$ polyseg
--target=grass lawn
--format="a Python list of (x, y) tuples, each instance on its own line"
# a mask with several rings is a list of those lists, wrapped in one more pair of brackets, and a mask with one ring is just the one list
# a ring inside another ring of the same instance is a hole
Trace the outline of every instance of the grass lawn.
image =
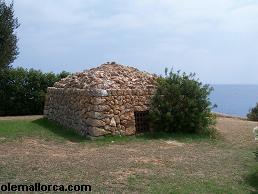
[(41, 118), (32, 118), (0, 120), (0, 185), (9, 182), (13, 184), (17, 183), (32, 183), (39, 182), (43, 184), (90, 184), (94, 192), (139, 193), (258, 193), (258, 164), (255, 160), (253, 152), (258, 145), (254, 141), (252, 130), (258, 123), (228, 118), (219, 118), (216, 127), (220, 133), (219, 138), (215, 140), (205, 136), (175, 134), (168, 136), (164, 134), (145, 135), (126, 137), (107, 137), (94, 141), (88, 140), (56, 124)]

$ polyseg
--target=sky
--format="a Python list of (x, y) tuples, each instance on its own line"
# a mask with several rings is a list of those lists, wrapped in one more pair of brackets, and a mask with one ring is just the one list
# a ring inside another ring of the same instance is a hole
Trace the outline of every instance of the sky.
[(18, 18), (21, 25), (17, 31), (20, 54), (14, 63), (14, 67), (20, 66), (30, 68), (40, 69), (45, 72), (51, 71), (56, 72), (64, 71), (79, 72), (99, 65), (108, 61), (113, 61), (153, 73), (162, 74), (166, 67), (184, 71), (188, 73), (195, 72), (200, 80), (205, 83), (216, 84), (258, 84), (258, 0), (127, 0), (110, 0), (106, 1), (100, 0), (14, 0), (15, 14)]

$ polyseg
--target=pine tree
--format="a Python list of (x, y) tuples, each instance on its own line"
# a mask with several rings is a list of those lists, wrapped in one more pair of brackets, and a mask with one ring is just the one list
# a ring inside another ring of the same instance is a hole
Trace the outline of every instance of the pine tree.
[(0, 69), (10, 67), (10, 65), (17, 57), (19, 53), (17, 45), (18, 39), (15, 33), (15, 31), (19, 26), (18, 19), (14, 16), (13, 3), (9, 5), (7, 5), (4, 1), (0, 0)]

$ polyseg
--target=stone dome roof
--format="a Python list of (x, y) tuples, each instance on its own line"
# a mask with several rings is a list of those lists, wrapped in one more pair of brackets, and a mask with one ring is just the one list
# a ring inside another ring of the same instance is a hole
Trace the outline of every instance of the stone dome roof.
[(95, 68), (90, 69), (83, 72), (74, 74), (67, 77), (54, 84), (54, 87), (59, 88), (73, 88), (90, 90), (93, 89), (116, 89), (114, 90), (121, 89), (125, 90), (128, 89), (137, 89), (141, 90), (146, 89), (154, 89), (156, 84), (155, 83), (157, 76), (149, 73), (140, 71), (137, 69), (132, 67), (126, 66), (112, 62), (113, 63), (107, 63)]

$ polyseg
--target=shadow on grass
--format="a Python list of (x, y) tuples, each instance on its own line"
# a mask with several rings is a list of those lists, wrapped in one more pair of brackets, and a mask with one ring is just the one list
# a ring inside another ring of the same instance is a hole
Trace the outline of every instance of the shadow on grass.
[(46, 130), (53, 134), (57, 137), (61, 137), (64, 139), (74, 142), (82, 142), (86, 140), (86, 138), (82, 136), (81, 136), (75, 132), (71, 129), (66, 128), (60, 125), (55, 122), (49, 120), (45, 118), (41, 118), (33, 121), (32, 122), (42, 127)]
[(250, 193), (254, 194), (258, 194), (258, 168), (256, 168), (256, 170), (246, 177), (246, 181), (249, 185), (253, 187), (255, 189)]
[[(165, 140), (178, 140), (184, 142), (192, 142), (207, 141), (211, 141), (215, 140), (214, 138), (210, 138), (209, 135), (196, 134), (176, 133), (157, 132), (153, 133), (146, 133), (138, 134), (131, 136), (127, 136), (109, 135), (102, 137), (96, 138), (94, 142), (102, 144), (108, 143), (121, 142), (133, 142), (137, 141), (158, 140), (158, 139)], [(58, 139), (60, 137), (67, 140), (74, 142), (92, 142), (86, 137), (84, 137), (80, 135), (71, 129), (67, 128), (64, 127), (53, 121), (51, 121), (45, 118), (41, 118), (33, 121), (32, 122), (40, 126), (46, 131), (48, 136), (51, 136)]]

